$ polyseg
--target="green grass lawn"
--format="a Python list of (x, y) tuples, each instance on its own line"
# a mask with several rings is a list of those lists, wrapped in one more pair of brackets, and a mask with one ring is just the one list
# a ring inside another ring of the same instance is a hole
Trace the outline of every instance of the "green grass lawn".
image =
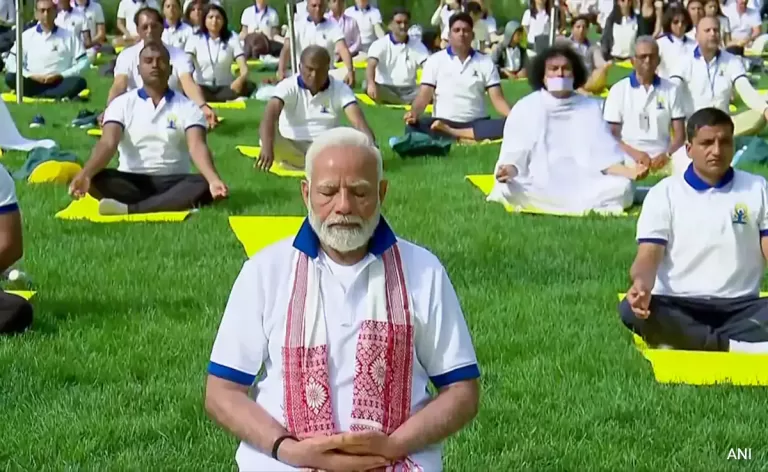
[[(635, 252), (633, 218), (556, 218), (506, 214), (500, 205), (485, 203), (481, 194), (462, 179), (465, 174), (492, 172), (499, 147), (458, 147), (446, 158), (401, 160), (385, 149), (385, 168), (392, 185), (382, 211), (400, 235), (435, 252), (447, 267), (468, 319), (483, 372), (481, 410), (473, 424), (446, 443), (445, 466), (450, 471), (563, 470), (576, 471), (653, 470), (728, 470), (750, 466), (764, 470), (767, 458), (765, 389), (663, 386), (654, 382), (650, 366), (635, 348), (616, 314), (616, 292), (627, 288), (627, 271)], [(25, 268), (34, 279), (36, 320), (33, 329), (21, 337), (0, 339), (0, 470), (232, 470), (236, 442), (207, 419), (203, 409), (203, 388), (208, 357), (230, 288), (246, 256), (227, 224), (229, 215), (304, 215), (298, 181), (253, 171), (251, 160), (237, 154), (236, 144), (257, 144), (262, 104), (250, 101), (247, 111), (221, 111), (228, 120), (209, 137), (216, 164), (232, 193), (230, 200), (200, 212), (182, 224), (97, 224), (56, 220), (53, 215), (70, 202), (65, 187), (17, 185), (25, 226)], [(33, 138), (51, 137), (86, 160), (95, 139), (67, 126), (80, 108), (103, 108), (109, 81), (91, 74), (92, 103), (9, 107), (22, 133)], [(381, 142), (402, 132), (402, 111), (364, 108)], [(725, 460), (731, 447), (754, 448), (751, 463)], [(1, 161), (12, 171), (24, 163), (22, 153), (6, 153)], [(27, 124), (36, 113), (44, 114), (48, 127), (29, 131)], [(507, 98), (519, 97), (528, 90), (523, 83), (505, 86)]]

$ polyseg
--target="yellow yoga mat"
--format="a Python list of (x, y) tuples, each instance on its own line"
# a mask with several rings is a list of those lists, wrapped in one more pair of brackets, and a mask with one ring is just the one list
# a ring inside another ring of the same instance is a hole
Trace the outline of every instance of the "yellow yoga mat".
[(78, 163), (72, 162), (48, 161), (42, 163), (35, 167), (31, 174), (28, 176), (27, 181), (34, 184), (47, 183), (54, 183), (67, 184), (83, 169)]
[(28, 301), (37, 293), (34, 291), (5, 291), (5, 293), (16, 295), (23, 298)]
[[(374, 101), (371, 97), (364, 93), (356, 93), (355, 95), (358, 100), (362, 103), (369, 106), (380, 107), (394, 109), (410, 110), (412, 105), (408, 104), (379, 104)], [(429, 113), (433, 112), (433, 104), (428, 104), (425, 108), (425, 112)]]
[(117, 46), (113, 48), (115, 49), (116, 54), (118, 54), (124, 50), (126, 48), (123, 46)]
[[(353, 61), (353, 67), (356, 69), (366, 69), (367, 67), (367, 60), (365, 61)], [(345, 67), (344, 63), (342, 62), (338, 62), (334, 64), (336, 68), (341, 68)]]
[[(258, 60), (247, 60), (246, 62), (248, 67), (258, 67), (262, 65), (264, 61)], [(233, 73), (238, 70), (239, 70), (239, 67), (237, 63), (233, 63), (231, 67), (231, 69)]]
[[(502, 204), (508, 213), (518, 213), (557, 216), (570, 217), (583, 217), (590, 216), (593, 212), (587, 212), (578, 214), (574, 213), (557, 212), (539, 209), (534, 207), (514, 207), (507, 203)], [(492, 190), (495, 182), (495, 176), (491, 174), (483, 175), (468, 175), (464, 178), (480, 190), (487, 197)], [(624, 217), (638, 214), (638, 210), (630, 212), (626, 212), (616, 215), (599, 215), (602, 216), (615, 216)]]
[[(306, 175), (303, 170), (288, 169), (284, 167), (278, 162), (274, 162), (269, 171), (269, 172), (282, 177), (287, 177), (304, 178)], [(240, 153), (247, 157), (255, 159), (259, 157), (260, 151), (260, 146), (249, 146), (239, 145), (235, 147)]]
[(615, 66), (622, 68), (628, 69), (632, 69), (634, 67), (633, 66), (630, 60), (626, 60), (622, 61), (614, 63)]
[[(26, 104), (37, 103), (53, 103), (61, 100), (56, 100), (48, 98), (23, 97), (22, 102)], [(9, 103), (16, 103), (16, 93), (2, 93), (1, 97), (4, 102)], [(90, 97), (90, 90), (85, 88), (79, 95), (79, 97), (84, 99)]]
[(69, 220), (86, 220), (99, 223), (134, 222), (182, 222), (190, 215), (191, 211), (162, 212), (142, 214), (116, 215), (105, 216), (98, 213), (98, 201), (89, 195), (80, 200), (74, 201), (66, 208), (58, 212), (55, 216), (57, 218)]
[(262, 249), (278, 241), (296, 234), (306, 217), (292, 216), (234, 216), (229, 218), (229, 224), (238, 240), (243, 244), (246, 253), (249, 258)]
[(228, 102), (207, 102), (213, 109), (237, 109), (239, 110), (246, 109), (246, 101), (230, 101)]
[[(635, 345), (643, 354), (646, 359), (651, 363), (656, 381), (662, 383), (677, 383), (695, 385), (729, 384), (744, 386), (768, 386), (768, 355), (725, 352), (691, 351), (663, 349), (650, 349), (640, 336), (633, 334), (633, 341)], [(618, 293), (619, 302), (624, 299), (626, 293)], [(760, 292), (760, 297), (768, 297), (768, 292)]]

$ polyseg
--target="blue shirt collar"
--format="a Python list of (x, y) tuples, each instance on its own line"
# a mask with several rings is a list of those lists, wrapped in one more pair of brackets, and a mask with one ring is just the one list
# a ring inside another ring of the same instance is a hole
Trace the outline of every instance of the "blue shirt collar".
[[(452, 48), (450, 45), (446, 50), (447, 54), (451, 57), (454, 57), (455, 55), (453, 52)], [(470, 48), (469, 55), (468, 57), (471, 58), (475, 55), (476, 51), (472, 48)]]
[(409, 38), (407, 35), (405, 41), (401, 42), (398, 42), (394, 36), (393, 33), (389, 32), (388, 35), (390, 39), (393, 44), (407, 44), (409, 40)]
[(165, 19), (163, 22), (164, 28), (166, 29), (172, 26), (177, 29), (181, 26), (182, 22), (182, 19), (179, 19), (176, 24), (171, 25)]
[(324, 16), (323, 15), (322, 19), (318, 22), (316, 24), (312, 18), (308, 16), (307, 19), (308, 21), (313, 23), (317, 25), (318, 24), (324, 23), (328, 19)]
[[(303, 80), (301, 76), (299, 75), (297, 79), (298, 86), (302, 89), (309, 90), (309, 89), (306, 84)], [(319, 92), (321, 92), (327, 90), (330, 86), (330, 76), (326, 81), (324, 85), (320, 88)]]
[[(670, 33), (666, 33), (661, 36), (669, 40), (669, 41), (673, 43), (677, 40), (681, 41), (682, 43), (686, 43), (686, 42), (691, 40), (687, 35), (683, 35), (683, 37), (681, 38), (677, 38)], [(696, 49), (698, 50), (698, 45)]]
[[(368, 252), (373, 255), (379, 257), (397, 242), (396, 236), (382, 215), (368, 245)], [(308, 218), (306, 218), (303, 223), (293, 242), (293, 247), (313, 259), (318, 257), (320, 249), (320, 242), (318, 237), (312, 228)]]
[[(43, 31), (42, 26), (38, 23), (36, 27), (36, 31), (39, 33), (43, 33)], [(56, 25), (54, 25), (51, 31), (51, 34), (55, 34), (58, 30), (58, 26)]]
[(684, 179), (694, 190), (701, 191), (705, 191), (713, 188), (720, 189), (726, 186), (732, 182), (736, 173), (733, 168), (729, 168), (719, 182), (718, 182), (713, 186), (701, 179), (695, 171), (691, 162), (684, 173)]
[(264, 7), (263, 9), (259, 9), (258, 5), (254, 2), (254, 4), (253, 6), (256, 13), (260, 13), (264, 12), (268, 9), (268, 5), (264, 5)]
[[(637, 88), (641, 85), (638, 79), (635, 71), (633, 71), (629, 76), (630, 84), (632, 88)], [(659, 76), (655, 74), (653, 78), (652, 85), (655, 87), (659, 86), (661, 80)]]
[[(702, 54), (700, 50), (700, 46), (699, 48), (698, 44), (694, 50), (694, 58), (698, 59), (702, 57)], [(721, 50), (718, 49), (718, 50), (715, 55), (716, 60), (720, 55), (721, 54)]]
[(371, 5), (369, 5), (365, 7), (361, 8), (358, 6), (356, 5), (354, 6), (355, 10), (359, 11), (361, 10), (367, 12), (371, 10)]
[[(164, 94), (164, 96), (166, 103), (170, 102), (174, 96), (175, 92), (169, 88), (168, 88)], [(138, 89), (137, 93), (140, 98), (144, 100), (148, 100), (149, 96), (144, 88), (144, 87)]]

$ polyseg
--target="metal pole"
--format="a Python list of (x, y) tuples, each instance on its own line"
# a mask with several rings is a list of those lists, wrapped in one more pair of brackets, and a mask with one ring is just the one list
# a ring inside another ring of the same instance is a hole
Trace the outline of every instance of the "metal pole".
[(286, 3), (289, 37), (291, 57), (292, 74), (298, 74), (298, 57), (296, 45), (296, 40), (294, 26), (294, 18), (295, 0), (287, 0)]
[(558, 23), (560, 10), (560, 0), (553, 0), (553, 4), (550, 15), (550, 23), (549, 42), (549, 46), (553, 46), (555, 42), (560, 26)]
[(16, 39), (15, 43), (16, 47), (16, 100), (17, 104), (23, 104), (23, 69), (24, 63), (23, 58), (23, 54), (22, 36), (24, 23), (23, 20), (23, 0), (16, 0), (16, 17), (15, 21), (16, 33)]

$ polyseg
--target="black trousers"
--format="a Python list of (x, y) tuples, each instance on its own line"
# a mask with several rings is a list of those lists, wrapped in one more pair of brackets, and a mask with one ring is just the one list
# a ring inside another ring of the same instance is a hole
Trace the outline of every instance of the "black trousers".
[[(470, 122), (462, 123), (444, 119), (439, 120), (453, 128), (460, 129), (473, 128), (474, 138), (477, 141), (502, 139), (505, 121), (505, 118), (496, 119), (484, 118)], [(424, 117), (418, 119), (416, 125), (408, 125), (407, 130), (413, 130), (432, 135), (436, 134), (429, 128), (436, 119), (432, 117)], [(443, 133), (438, 133), (441, 137), (445, 137)]]
[(761, 342), (768, 341), (768, 299), (751, 297), (727, 299), (703, 299), (654, 295), (651, 299), (649, 318), (644, 320), (636, 317), (625, 298), (619, 305), (619, 312), (624, 325), (639, 335), (651, 346), (665, 344), (677, 349), (712, 351), (728, 351), (730, 340), (749, 342)]
[(104, 169), (92, 177), (90, 194), (97, 199), (109, 198), (127, 204), (129, 213), (145, 213), (169, 211), (182, 211), (209, 204), (213, 201), (207, 181), (200, 175), (196, 174), (164, 175), (149, 175), (123, 172), (113, 169)]
[(256, 89), (256, 84), (250, 81), (247, 81), (245, 90), (243, 94), (239, 95), (228, 86), (216, 86), (200, 85), (203, 96), (206, 102), (225, 102), (237, 99), (241, 96), (249, 97)]
[(21, 333), (31, 326), (33, 319), (33, 309), (31, 304), (26, 300), (19, 296), (0, 291), (0, 334), (16, 334)]
[[(42, 84), (28, 78), (23, 79), (23, 89), (24, 96), (31, 97), (59, 99), (67, 98), (71, 99), (77, 97), (79, 93), (87, 88), (86, 80), (80, 77), (66, 77), (57, 83), (51, 84)], [(8, 73), (5, 78), (6, 84), (11, 90), (15, 90), (16, 86), (16, 73)]]

